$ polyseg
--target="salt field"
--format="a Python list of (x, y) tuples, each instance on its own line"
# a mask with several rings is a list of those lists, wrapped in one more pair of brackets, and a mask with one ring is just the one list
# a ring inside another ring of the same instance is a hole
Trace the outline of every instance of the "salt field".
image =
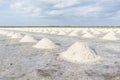
[(27, 28), (0, 28), (0, 80), (120, 80), (120, 29), (118, 28), (29, 28), (25, 27)]

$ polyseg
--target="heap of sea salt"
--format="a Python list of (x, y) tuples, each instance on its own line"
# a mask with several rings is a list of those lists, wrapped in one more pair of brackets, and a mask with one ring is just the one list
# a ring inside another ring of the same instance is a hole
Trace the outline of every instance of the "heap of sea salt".
[(66, 32), (62, 31), (58, 31), (60, 32), (56, 35), (66, 35)]
[(105, 35), (102, 39), (106, 40), (110, 40), (115, 41), (113, 40), (118, 40), (120, 39), (116, 37), (114, 32), (109, 32), (109, 33)]
[(73, 31), (68, 35), (71, 36), (79, 36), (78, 31)]
[(14, 35), (14, 32), (10, 32), (5, 35), (9, 37), (10, 37)]
[(83, 42), (78, 42), (74, 43), (71, 47), (69, 47), (67, 51), (60, 53), (60, 54), (59, 58), (70, 62), (77, 63), (81, 63), (92, 62), (93, 60), (93, 62), (98, 60), (100, 57), (97, 55), (96, 54), (93, 50), (89, 48), (87, 44)]
[(87, 38), (92, 38), (96, 37), (91, 34), (87, 32), (87, 33), (82, 36), (82, 37)]
[(27, 36), (25, 36), (19, 41), (22, 42), (37, 42), (37, 40), (31, 36), (25, 35)]
[(21, 38), (23, 37), (22, 34), (19, 33), (16, 33), (10, 37), (14, 39)]
[(54, 42), (47, 38), (44, 38), (41, 40), (35, 45), (32, 47), (43, 49), (53, 49), (58, 47)]

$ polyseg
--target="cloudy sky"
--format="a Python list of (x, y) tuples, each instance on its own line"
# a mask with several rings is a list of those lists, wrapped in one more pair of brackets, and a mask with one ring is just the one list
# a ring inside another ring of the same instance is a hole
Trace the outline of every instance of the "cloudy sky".
[(5, 26), (14, 26), (29, 26), (50, 25), (74, 25), (78, 26), (89, 25), (120, 25), (120, 0), (0, 0), (0, 26), (4, 25)]

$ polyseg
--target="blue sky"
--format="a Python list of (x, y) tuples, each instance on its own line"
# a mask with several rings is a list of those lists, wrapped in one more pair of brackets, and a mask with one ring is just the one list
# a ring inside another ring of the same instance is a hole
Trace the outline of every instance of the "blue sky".
[(120, 24), (120, 0), (0, 0), (0, 26), (40, 26), (44, 25), (45, 26), (52, 25), (65, 26), (63, 25), (71, 26), (75, 25), (76, 26), (84, 26), (90, 25), (88, 26), (103, 25), (114, 25), (119, 26)]

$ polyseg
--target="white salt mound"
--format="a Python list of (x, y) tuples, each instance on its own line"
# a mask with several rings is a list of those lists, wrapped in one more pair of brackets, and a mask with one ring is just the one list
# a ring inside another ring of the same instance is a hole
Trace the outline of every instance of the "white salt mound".
[(97, 31), (92, 31), (93, 34), (98, 35), (100, 34), (100, 32), (96, 30)]
[(35, 45), (32, 47), (43, 49), (53, 49), (58, 47), (54, 42), (49, 39), (45, 38), (44, 38), (41, 40)]
[(94, 38), (96, 36), (91, 35), (93, 34), (87, 33), (85, 34), (81, 37), (88, 38)]
[(70, 33), (69, 36), (79, 36), (78, 32), (74, 31)]
[(63, 59), (70, 62), (76, 63), (80, 63), (93, 62), (98, 61), (98, 60), (100, 57), (95, 54), (94, 51), (91, 50), (86, 43), (77, 42), (75, 43), (69, 48), (68, 49), (68, 50), (62, 53), (61, 52), (59, 58), (62, 59)]
[(56, 35), (65, 35), (67, 34), (63, 31), (61, 31)]
[(57, 31), (51, 31), (50, 34), (57, 34)]
[(105, 35), (102, 39), (106, 40), (110, 40), (115, 41), (113, 40), (118, 40), (120, 39), (116, 37), (115, 34), (116, 33), (109, 33)]
[(37, 40), (30, 36), (27, 35), (23, 37), (20, 41), (21, 42), (37, 42)]
[(11, 33), (5, 34), (10, 37), (10, 36), (14, 35), (14, 32), (9, 32)]
[(4, 31), (0, 34), (8, 36), (6, 35), (9, 34), (9, 32), (5, 31)]
[(15, 33), (11, 38), (15, 39), (24, 37), (19, 33)]

